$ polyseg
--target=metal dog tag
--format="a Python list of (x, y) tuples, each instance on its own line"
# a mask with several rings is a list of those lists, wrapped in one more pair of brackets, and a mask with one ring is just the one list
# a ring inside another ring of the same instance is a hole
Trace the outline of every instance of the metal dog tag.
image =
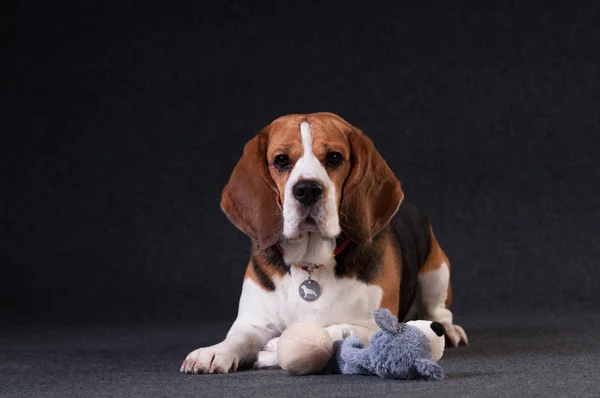
[(319, 284), (315, 281), (311, 279), (306, 279), (299, 287), (299, 294), (302, 299), (306, 301), (311, 302), (319, 298), (321, 294), (321, 289)]

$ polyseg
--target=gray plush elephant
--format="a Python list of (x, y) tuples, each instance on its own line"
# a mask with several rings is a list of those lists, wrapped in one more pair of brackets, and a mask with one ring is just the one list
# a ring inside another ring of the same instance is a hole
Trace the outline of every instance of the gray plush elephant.
[(350, 336), (334, 343), (334, 353), (328, 367), (328, 373), (377, 375), (383, 378), (406, 380), (416, 379), (431, 380), (441, 380), (444, 376), (443, 370), (437, 361), (442, 357), (445, 345), (444, 328), (440, 323), (428, 321), (413, 321), (405, 323), (399, 323), (394, 315), (388, 309), (378, 309), (374, 314), (374, 319), (381, 330), (374, 334), (369, 347), (364, 348), (362, 342), (355, 336)]

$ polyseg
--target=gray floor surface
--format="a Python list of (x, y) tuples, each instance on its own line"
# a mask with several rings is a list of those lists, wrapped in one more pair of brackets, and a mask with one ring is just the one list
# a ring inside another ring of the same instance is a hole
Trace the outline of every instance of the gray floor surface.
[(462, 322), (468, 332), (471, 344), (464, 348), (447, 350), (441, 362), (446, 374), (445, 380), (438, 382), (384, 380), (369, 376), (290, 376), (280, 370), (244, 371), (228, 375), (183, 375), (178, 372), (181, 361), (190, 350), (213, 342), (225, 333), (228, 325), (220, 323), (173, 325), (103, 326), (25, 326), (5, 328), (0, 335), (0, 397), (94, 396), (117, 397), (180, 397), (184, 396), (215, 397), (351, 397), (405, 396), (518, 397), (524, 396), (559, 397), (567, 396), (584, 397), (600, 396), (600, 314), (537, 314), (533, 316), (476, 316)]

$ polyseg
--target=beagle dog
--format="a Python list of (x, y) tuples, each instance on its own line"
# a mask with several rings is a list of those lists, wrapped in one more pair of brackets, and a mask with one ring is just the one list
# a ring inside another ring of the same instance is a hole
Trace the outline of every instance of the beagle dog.
[(428, 219), (412, 205), (402, 203), (404, 195), (400, 183), (367, 136), (340, 117), (330, 112), (304, 115), (288, 115), (277, 119), (246, 144), (242, 155), (222, 193), (221, 208), (233, 224), (252, 239), (251, 255), (244, 278), (237, 317), (224, 340), (217, 344), (190, 352), (180, 370), (186, 373), (228, 373), (243, 367), (278, 367), (277, 350), (278, 337), (286, 327), (298, 322), (312, 322), (324, 326), (334, 340), (341, 339), (347, 330), (367, 344), (378, 328), (373, 319), (373, 311), (380, 307), (387, 308), (401, 320), (426, 319), (443, 323), (448, 343), (453, 346), (468, 343), (463, 327), (455, 324), (449, 307), (452, 296), (450, 284), (450, 264), (434, 235)]

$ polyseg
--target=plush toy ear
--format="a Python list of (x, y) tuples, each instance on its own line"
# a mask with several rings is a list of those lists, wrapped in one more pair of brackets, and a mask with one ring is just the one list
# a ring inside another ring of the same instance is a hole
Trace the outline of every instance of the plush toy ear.
[(377, 235), (388, 223), (399, 207), (404, 196), (399, 181), (375, 148), (371, 140), (358, 130), (354, 128), (347, 136), (351, 151), (351, 169), (342, 191), (342, 200), (340, 206), (340, 217), (345, 233), (349, 239), (359, 244), (370, 245), (373, 237)]
[(266, 155), (269, 136), (268, 128), (265, 128), (254, 138), (246, 144), (241, 158), (234, 169), (229, 181), (222, 193), (221, 207), (232, 223), (247, 235), (258, 243), (261, 249), (275, 244), (281, 232), (282, 222), (282, 212), (278, 198), (277, 189), (269, 173)]
[(374, 319), (376, 323), (382, 330), (387, 331), (392, 333), (396, 333), (400, 332), (400, 326), (397, 319), (388, 309), (384, 308), (380, 308), (374, 312)]

